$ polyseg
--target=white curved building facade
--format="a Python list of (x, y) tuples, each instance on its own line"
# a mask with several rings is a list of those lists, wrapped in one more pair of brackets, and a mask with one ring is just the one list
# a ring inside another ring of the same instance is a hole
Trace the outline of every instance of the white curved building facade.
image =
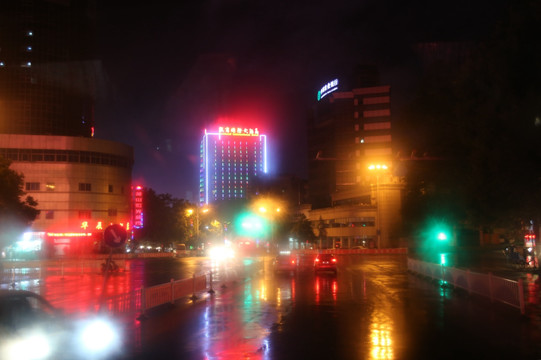
[(49, 256), (77, 254), (91, 250), (101, 238), (106, 227), (114, 223), (122, 224), (129, 229), (131, 213), (131, 175), (134, 158), (132, 147), (121, 143), (92, 138), (61, 136), (0, 134), (0, 156), (13, 161), (10, 168), (24, 175), (24, 191), (37, 201), (40, 214), (31, 227), (34, 236), (42, 241), (42, 252)]

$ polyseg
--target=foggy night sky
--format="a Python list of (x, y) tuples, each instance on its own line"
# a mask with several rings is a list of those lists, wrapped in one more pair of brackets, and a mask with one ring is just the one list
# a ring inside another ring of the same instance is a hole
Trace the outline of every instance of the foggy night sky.
[(254, 127), (267, 134), (271, 155), (270, 172), (276, 174), (286, 173), (307, 178), (306, 125), (307, 113), (315, 103), (317, 90), (328, 81), (338, 77), (342, 83), (350, 78), (355, 64), (374, 64), (378, 66), (382, 85), (391, 85), (392, 122), (400, 121), (399, 110), (411, 93), (418, 74), (413, 61), (412, 45), (417, 42), (468, 40), (486, 35), (507, 1), (472, 1), (460, 0), (451, 2), (358, 0), (354, 1), (212, 1), (144, 2), (98, 1), (98, 50), (108, 81), (108, 86), (96, 108), (96, 137), (117, 141), (133, 146), (135, 153), (133, 181), (154, 189), (158, 193), (168, 193), (194, 202), (198, 191), (199, 143), (205, 128), (214, 129), (220, 118), (229, 124)]

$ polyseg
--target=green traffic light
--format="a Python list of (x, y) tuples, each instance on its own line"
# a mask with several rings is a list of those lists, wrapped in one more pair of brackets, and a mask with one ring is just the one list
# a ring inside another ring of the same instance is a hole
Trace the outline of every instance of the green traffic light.
[(447, 240), (448, 239), (447, 234), (443, 232), (439, 232), (437, 236), (438, 240), (443, 241)]
[(236, 226), (236, 230), (239, 235), (244, 236), (259, 237), (264, 236), (269, 233), (268, 225), (265, 219), (252, 213), (243, 213), (235, 220)]

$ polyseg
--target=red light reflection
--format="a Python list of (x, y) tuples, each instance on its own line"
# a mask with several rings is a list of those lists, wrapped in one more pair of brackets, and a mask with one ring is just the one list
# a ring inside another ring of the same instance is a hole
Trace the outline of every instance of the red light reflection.
[(333, 303), (337, 301), (338, 288), (337, 279), (334, 277), (327, 277), (315, 276), (315, 285), (314, 289), (315, 295), (315, 300), (316, 304), (319, 304), (321, 300), (323, 302), (332, 298)]

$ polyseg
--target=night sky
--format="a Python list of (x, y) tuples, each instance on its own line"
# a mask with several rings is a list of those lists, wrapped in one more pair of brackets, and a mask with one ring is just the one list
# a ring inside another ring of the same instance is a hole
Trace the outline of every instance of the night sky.
[(258, 128), (269, 136), (271, 151), (270, 173), (285, 173), (307, 178), (306, 115), (315, 103), (317, 90), (333, 78), (350, 79), (354, 66), (362, 64), (378, 65), (382, 84), (392, 86), (393, 123), (400, 121), (400, 107), (408, 101), (418, 76), (411, 45), (417, 42), (470, 40), (486, 36), (505, 8), (506, 1), (476, 1), (458, 0), (453, 2), (360, 0), (356, 1), (215, 1), (164, 1), (150, 2), (98, 1), (98, 50), (108, 81), (96, 109), (96, 137), (119, 141), (133, 146), (135, 153), (133, 180), (157, 191), (193, 201), (198, 192), (199, 144), (204, 128), (213, 129), (219, 122)]

